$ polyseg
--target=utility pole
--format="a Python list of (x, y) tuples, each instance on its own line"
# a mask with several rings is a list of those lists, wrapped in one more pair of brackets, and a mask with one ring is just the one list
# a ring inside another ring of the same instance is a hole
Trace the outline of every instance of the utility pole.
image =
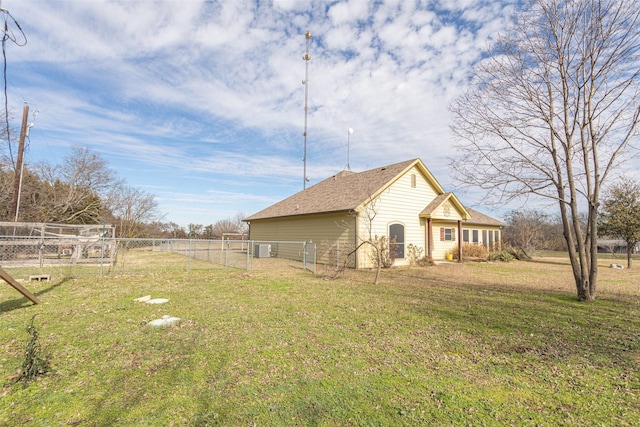
[(17, 214), (19, 195), (20, 185), (23, 167), (23, 157), (28, 118), (29, 108), (28, 104), (25, 101), (23, 112), (23, 116), (19, 144), (14, 176), (14, 188), (12, 204), (12, 212), (11, 217), (15, 217), (17, 222)]

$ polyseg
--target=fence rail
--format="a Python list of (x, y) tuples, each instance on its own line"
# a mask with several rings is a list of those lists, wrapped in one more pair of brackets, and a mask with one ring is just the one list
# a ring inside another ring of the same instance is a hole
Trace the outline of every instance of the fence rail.
[(311, 242), (279, 242), (235, 240), (163, 239), (129, 239), (98, 237), (77, 237), (0, 236), (0, 266), (7, 268), (25, 269), (40, 272), (44, 269), (64, 268), (70, 276), (85, 276), (115, 274), (136, 274), (144, 270), (144, 263), (137, 262), (143, 253), (147, 263), (156, 261), (161, 262), (169, 268), (203, 269), (221, 266), (246, 270), (278, 269), (294, 267), (306, 269), (316, 273), (316, 245)]

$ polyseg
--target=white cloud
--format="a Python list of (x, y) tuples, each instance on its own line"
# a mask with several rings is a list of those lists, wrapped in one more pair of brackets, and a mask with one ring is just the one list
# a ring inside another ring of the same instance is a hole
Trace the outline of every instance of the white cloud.
[[(236, 1), (167, 1), (149, 2), (68, 0), (63, 2), (6, 0), (3, 4), (19, 21), (29, 40), (27, 47), (8, 46), (8, 78), (15, 89), (11, 103), (19, 108), (24, 98), (41, 111), (29, 153), (35, 160), (39, 155), (37, 134), (53, 153), (58, 146), (61, 154), (71, 145), (89, 145), (103, 154), (134, 184), (163, 187), (162, 204), (175, 215), (170, 193), (182, 194), (180, 186), (191, 185), (194, 189), (183, 194), (214, 194), (221, 204), (237, 201), (236, 192), (260, 210), (268, 200), (285, 197), (301, 189), (302, 164), (305, 31), (312, 31), (309, 68), (308, 165), (313, 184), (346, 166), (346, 129), (355, 128), (351, 140), (350, 166), (356, 170), (421, 156), (445, 187), (449, 179), (444, 157), (450, 146), (447, 105), (461, 90), (470, 64), (477, 60), (486, 40), (502, 27), (505, 6), (498, 2), (479, 1), (399, 2), (276, 0), (272, 2)], [(262, 198), (266, 190), (275, 192)]]

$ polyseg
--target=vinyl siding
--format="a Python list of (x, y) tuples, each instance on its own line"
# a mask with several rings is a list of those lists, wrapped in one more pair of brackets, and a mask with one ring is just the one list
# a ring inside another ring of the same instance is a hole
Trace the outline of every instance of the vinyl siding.
[[(250, 222), (250, 240), (261, 241), (311, 241), (317, 244), (317, 262), (323, 264), (333, 264), (337, 262), (336, 256), (343, 256), (355, 246), (355, 218), (347, 213), (336, 213), (334, 214), (323, 214), (255, 220)], [(286, 254), (279, 254), (279, 256), (286, 256)]]
[[(359, 216), (360, 230), (360, 241), (369, 239), (369, 224), (371, 224), (371, 236), (388, 236), (388, 229), (391, 224), (398, 223), (404, 225), (405, 237), (405, 258), (396, 260), (394, 265), (406, 265), (410, 260), (406, 257), (408, 244), (412, 244), (423, 249), (426, 254), (425, 221), (419, 217), (421, 211), (438, 195), (417, 167), (413, 167), (387, 188), (376, 198), (375, 202), (370, 204), (361, 211)], [(364, 245), (359, 256), (359, 267), (373, 267), (371, 260), (371, 248)], [(412, 174), (416, 176), (416, 186), (412, 187)], [(368, 219), (373, 216), (372, 222)]]
[[(461, 236), (458, 235), (458, 223), (450, 221), (440, 221), (434, 220), (432, 223), (432, 230), (434, 243), (432, 255), (434, 260), (440, 260), (445, 259), (446, 252), (457, 247)], [(441, 240), (441, 228), (451, 228), (455, 230), (455, 241), (446, 241)]]
[[(457, 221), (462, 218), (459, 212), (451, 202), (450, 200), (447, 200), (432, 213), (433, 218), (440, 218), (448, 220)], [(457, 228), (457, 222), (456, 225)]]

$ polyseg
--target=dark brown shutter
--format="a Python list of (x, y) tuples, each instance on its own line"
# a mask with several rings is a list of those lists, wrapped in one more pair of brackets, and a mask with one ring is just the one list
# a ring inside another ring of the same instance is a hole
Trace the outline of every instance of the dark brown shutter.
[(445, 237), (445, 230), (442, 226), (440, 229), (440, 240), (443, 241), (444, 241)]

